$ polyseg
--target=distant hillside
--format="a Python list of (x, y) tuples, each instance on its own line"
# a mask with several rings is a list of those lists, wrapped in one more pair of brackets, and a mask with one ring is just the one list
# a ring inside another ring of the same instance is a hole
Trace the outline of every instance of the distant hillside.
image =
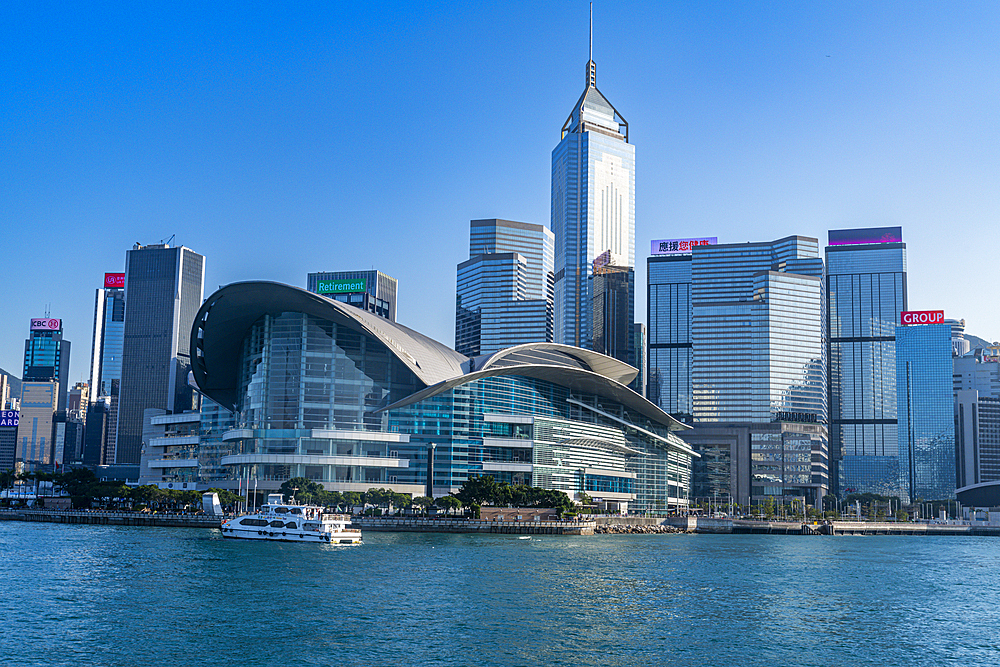
[(989, 341), (969, 334), (965, 334), (965, 338), (970, 344), (970, 349), (974, 350), (978, 348), (983, 348), (988, 347), (992, 345)]
[(12, 374), (0, 368), (0, 375), (5, 375), (10, 378), (9, 382), (11, 387), (10, 395), (19, 398), (21, 394), (21, 380)]

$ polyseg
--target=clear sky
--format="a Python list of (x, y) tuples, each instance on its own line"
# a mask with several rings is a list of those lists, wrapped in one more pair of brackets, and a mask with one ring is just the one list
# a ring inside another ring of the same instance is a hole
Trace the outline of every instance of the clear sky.
[[(46, 313), (64, 319), (65, 337), (73, 342), (71, 380), (85, 380), (90, 357), (95, 292), (106, 271), (123, 271), (126, 251), (136, 242), (157, 243), (170, 237), (206, 256), (206, 295), (229, 282), (261, 278), (304, 287), (308, 271), (379, 269), (399, 279), (398, 321), (452, 346), (456, 265), (468, 257), (468, 220), (493, 217), (549, 224), (550, 155), (572, 106), (583, 90), (588, 49), (588, 2), (235, 3), (227, 9), (196, 2), (98, 4), (10, 0), (0, 6), (0, 207), (5, 305), (0, 323), (0, 366), (19, 376), (30, 318)], [(645, 261), (650, 239), (717, 236), (720, 242), (764, 241), (796, 234), (825, 238), (830, 228), (901, 225), (908, 248), (909, 306), (966, 319), (968, 333), (1000, 340), (997, 251), (1000, 246), (1000, 2), (598, 2), (594, 7), (594, 51), (599, 87), (628, 121), (636, 153), (637, 319), (645, 321)]]

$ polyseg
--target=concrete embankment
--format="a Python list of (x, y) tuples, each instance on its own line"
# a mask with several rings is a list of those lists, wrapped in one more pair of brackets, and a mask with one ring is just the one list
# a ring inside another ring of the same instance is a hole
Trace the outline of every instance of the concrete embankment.
[(539, 534), (560, 535), (594, 535), (595, 522), (591, 521), (488, 521), (463, 519), (371, 517), (355, 517), (352, 524), (363, 531), (386, 532), (427, 532), (450, 533), (514, 534), (535, 535)]
[(77, 524), (144, 526), (173, 527), (218, 528), (221, 524), (221, 518), (196, 515), (131, 512), (118, 512), (67, 510), (3, 509), (0, 513), (0, 520), (26, 521)]

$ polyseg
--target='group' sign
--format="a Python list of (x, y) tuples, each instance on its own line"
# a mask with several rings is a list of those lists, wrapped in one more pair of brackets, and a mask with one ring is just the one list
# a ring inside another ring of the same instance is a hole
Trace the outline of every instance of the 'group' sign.
[(901, 312), (901, 324), (905, 325), (922, 324), (939, 324), (944, 322), (944, 310), (936, 310), (934, 311), (905, 311)]

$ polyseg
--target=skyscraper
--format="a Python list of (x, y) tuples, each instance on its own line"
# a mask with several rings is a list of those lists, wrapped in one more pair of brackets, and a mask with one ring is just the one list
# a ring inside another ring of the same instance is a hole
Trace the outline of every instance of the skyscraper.
[(62, 319), (44, 317), (31, 320), (30, 333), (25, 345), (25, 356), (22, 380), (28, 382), (54, 381), (59, 383), (57, 409), (61, 411), (66, 409), (68, 392), (68, 378), (71, 344), (63, 339)]
[(187, 381), (190, 364), (189, 348), (193, 321), (203, 299), (204, 257), (183, 246), (171, 247), (167, 244), (143, 246), (137, 244), (126, 254), (125, 301), (128, 305), (123, 332), (121, 379), (115, 464), (139, 464), (142, 443), (143, 411), (150, 408), (178, 412), (193, 408), (193, 392)]
[(865, 492), (889, 494), (899, 487), (899, 460), (897, 402), (896, 326), (907, 307), (906, 272), (906, 254), (900, 227), (830, 230), (826, 256), (829, 341), (828, 368), (831, 451), (840, 493)]
[(541, 225), (496, 219), (470, 221), (470, 259), (457, 265), (455, 349), (468, 356), (487, 354), (519, 344), (535, 342), (551, 342), (553, 338), (553, 272), (554, 238), (553, 233)]
[[(104, 286), (96, 291), (90, 382), (90, 405), (95, 405), (103, 398), (101, 409), (104, 425), (101, 429), (104, 439), (99, 455), (92, 453), (91, 457), (99, 457), (101, 464), (114, 462), (117, 428), (117, 416), (119, 407), (125, 320), (125, 273), (104, 273)], [(87, 441), (95, 447), (93, 440), (88, 436)]]
[(941, 500), (954, 498), (956, 486), (956, 462), (954, 404), (952, 381), (951, 328), (950, 324), (919, 324), (897, 327), (895, 345), (898, 410), (899, 476), (899, 495), (905, 503), (919, 500)]
[(396, 321), (397, 280), (377, 270), (363, 271), (317, 272), (307, 274), (307, 290), (376, 314), (392, 321)]
[[(715, 238), (654, 241), (649, 266), (649, 398), (668, 412), (696, 426), (682, 436), (695, 447), (729, 457), (724, 467), (734, 476), (729, 489), (738, 502), (770, 495), (805, 495), (815, 503), (829, 487), (822, 266), (817, 239), (793, 236), (770, 242), (717, 245)], [(716, 488), (719, 482), (695, 477), (701, 488)], [(729, 455), (734, 443), (739, 450)]]
[(592, 300), (592, 349), (596, 351), (637, 367), (634, 331), (634, 269), (630, 267), (620, 267), (605, 263), (600, 259), (594, 263), (591, 288)]
[(634, 146), (629, 143), (628, 124), (596, 86), (596, 63), (591, 59), (587, 64), (585, 89), (562, 128), (561, 140), (552, 152), (551, 201), (551, 227), (555, 237), (555, 342), (592, 349), (592, 290), (593, 261), (608, 251), (613, 259), (608, 264), (625, 267), (635, 267), (635, 222), (634, 218), (635, 156)]

